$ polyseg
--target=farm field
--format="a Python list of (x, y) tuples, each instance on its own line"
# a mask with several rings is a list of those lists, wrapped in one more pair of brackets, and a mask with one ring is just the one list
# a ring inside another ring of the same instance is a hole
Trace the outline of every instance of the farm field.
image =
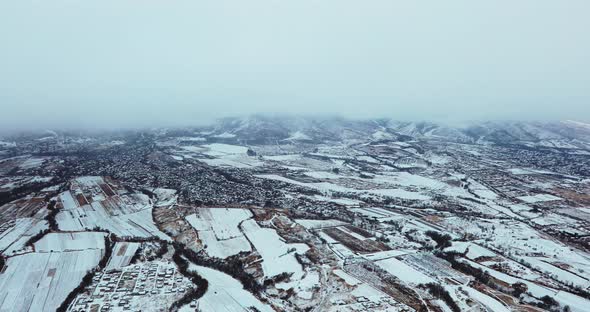
[(12, 222), (8, 222), (3, 225), (4, 231), (0, 235), (0, 250), (4, 253), (10, 255), (26, 250), (26, 242), (33, 236), (41, 231), (45, 230), (48, 226), (46, 221), (40, 220), (33, 218), (20, 218)]
[[(251, 307), (255, 307), (258, 311), (265, 312), (271, 312), (276, 310), (263, 303), (247, 291), (244, 290), (240, 282), (234, 279), (230, 276), (221, 272), (208, 268), (199, 266), (191, 265), (190, 270), (197, 273), (209, 281), (211, 285), (209, 290), (202, 298), (197, 301), (197, 305), (200, 310), (204, 312), (231, 311), (247, 311)], [(185, 307), (179, 311), (195, 311), (189, 307)]]
[[(166, 235), (158, 230), (152, 220), (152, 210), (155, 203), (146, 195), (139, 193), (125, 194), (119, 195), (122, 191), (113, 185), (109, 184), (102, 177), (88, 176), (76, 178), (73, 182), (70, 190), (60, 193), (58, 197), (59, 203), (64, 208), (55, 216), (61, 230), (68, 231), (86, 231), (96, 229), (103, 229), (123, 237), (139, 237), (146, 238), (155, 236), (163, 239), (167, 239)], [(154, 190), (162, 196), (161, 204), (173, 204), (176, 198), (168, 192)]]
[(213, 257), (226, 258), (244, 251), (251, 251), (250, 244), (238, 226), (253, 216), (247, 209), (217, 208), (204, 208), (198, 210), (197, 214), (190, 215), (186, 218), (190, 225), (196, 230), (200, 240), (206, 245), (206, 252)]
[(129, 265), (131, 260), (136, 253), (138, 248), (140, 247), (140, 243), (117, 242), (114, 247), (113, 252), (106, 266), (105, 270), (120, 270), (125, 267)]
[[(80, 284), (82, 278), (86, 273), (97, 265), (104, 251), (100, 243), (86, 240), (80, 243), (85, 243), (86, 248), (73, 251), (57, 251), (53, 252), (45, 251), (32, 252), (8, 258), (4, 271), (0, 276), (0, 311), (54, 311), (64, 300), (69, 293)], [(40, 242), (40, 246), (47, 246), (56, 240), (48, 239)]]
[(300, 280), (303, 276), (302, 268), (295, 257), (295, 253), (304, 253), (310, 248), (304, 244), (288, 244), (277, 234), (275, 230), (260, 227), (254, 220), (250, 219), (242, 222), (242, 228), (245, 235), (252, 243), (262, 258), (262, 266), (265, 276), (272, 277), (284, 273), (293, 273), (291, 280)]
[(108, 230), (120, 236), (139, 237), (146, 237), (157, 236), (161, 238), (167, 237), (156, 228), (151, 220), (152, 217), (151, 208), (147, 208), (139, 211), (127, 214), (112, 215), (107, 212), (102, 204), (98, 203), (91, 203), (93, 204), (69, 210), (60, 211), (56, 218), (61, 230), (68, 231), (78, 231), (91, 230), (96, 228)]

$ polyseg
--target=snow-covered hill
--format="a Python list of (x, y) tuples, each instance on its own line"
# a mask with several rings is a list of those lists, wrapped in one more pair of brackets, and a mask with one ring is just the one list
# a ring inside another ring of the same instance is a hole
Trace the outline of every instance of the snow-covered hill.
[(243, 118), (228, 118), (220, 120), (204, 132), (213, 140), (238, 141), (251, 144), (264, 143), (313, 143), (364, 140), (368, 138), (374, 141), (387, 141), (432, 140), (471, 144), (501, 144), (564, 148), (588, 148), (590, 140), (590, 124), (574, 121), (552, 122), (496, 121), (472, 122), (456, 126), (433, 122), (398, 121), (390, 119), (354, 120), (332, 117), (271, 116), (255, 115)]

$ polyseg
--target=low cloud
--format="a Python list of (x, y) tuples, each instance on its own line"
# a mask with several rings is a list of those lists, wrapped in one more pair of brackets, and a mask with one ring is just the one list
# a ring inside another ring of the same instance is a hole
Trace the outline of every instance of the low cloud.
[(0, 77), (1, 129), (27, 129), (33, 127), (90, 127), (94, 128), (183, 125), (207, 122), (215, 118), (258, 113), (333, 114), (354, 118), (385, 117), (399, 119), (457, 121), (479, 119), (590, 119), (590, 61), (589, 21), (586, 17), (590, 4), (586, 1), (550, 2), (526, 1), (502, 1), (486, 4), (466, 0), (425, 4), (390, 1), (256, 1), (240, 2), (222, 1), (176, 1), (172, 3), (158, 1), (44, 2), (13, 2), (0, 4)]

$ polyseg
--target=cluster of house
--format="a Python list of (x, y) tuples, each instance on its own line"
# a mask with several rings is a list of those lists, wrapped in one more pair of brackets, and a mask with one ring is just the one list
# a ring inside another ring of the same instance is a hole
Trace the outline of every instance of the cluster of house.
[[(93, 310), (102, 312), (111, 311), (131, 311), (133, 306), (136, 311), (141, 311), (141, 309), (135, 309), (139, 302), (143, 300), (145, 296), (149, 296), (150, 300), (153, 301), (157, 298), (170, 297), (178, 299), (193, 286), (190, 280), (181, 275), (176, 269), (175, 265), (170, 262), (154, 262), (129, 266), (119, 270), (110, 270), (104, 273), (97, 273), (94, 278), (89, 288), (89, 295), (84, 295), (77, 299), (73, 307), (72, 312), (80, 312)], [(100, 310), (95, 309), (99, 306)]]

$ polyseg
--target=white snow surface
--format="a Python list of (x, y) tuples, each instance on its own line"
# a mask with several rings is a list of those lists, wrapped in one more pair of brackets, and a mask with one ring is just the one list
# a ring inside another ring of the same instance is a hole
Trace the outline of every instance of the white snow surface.
[[(194, 271), (207, 280), (209, 284), (208, 289), (204, 296), (198, 300), (200, 310), (203, 312), (229, 312), (248, 311), (247, 308), (254, 307), (263, 312), (275, 312), (271, 307), (263, 303), (243, 288), (242, 284), (237, 280), (226, 274), (216, 270), (205, 267), (190, 264), (189, 270)], [(179, 311), (184, 312), (194, 311), (189, 306), (185, 306)]]
[(231, 133), (226, 132), (219, 134), (211, 136), (217, 138), (222, 138), (227, 139), (236, 137), (236, 135)]
[(463, 289), (469, 294), (470, 298), (474, 299), (479, 302), (492, 312), (508, 312), (512, 311), (497, 300), (490, 297), (470, 287), (464, 286)]
[(102, 232), (75, 232), (73, 233), (48, 233), (40, 240), (34, 244), (35, 250), (37, 252), (57, 252), (72, 251), (94, 249), (104, 249), (104, 237), (106, 234)]
[(0, 249), (5, 255), (9, 255), (24, 248), (26, 242), (30, 237), (39, 233), (39, 232), (48, 228), (47, 222), (43, 220), (39, 220), (32, 218), (20, 218), (15, 220), (15, 222), (13, 226), (0, 233)]
[(296, 185), (313, 188), (323, 192), (338, 192), (371, 195), (379, 195), (389, 197), (395, 197), (407, 199), (424, 200), (430, 200), (430, 197), (417, 192), (409, 191), (403, 189), (397, 188), (376, 189), (360, 190), (343, 186), (336, 184), (327, 182), (311, 183), (305, 183), (281, 176), (273, 174), (265, 174), (263, 175), (254, 175), (257, 177), (280, 181)]
[(295, 257), (294, 253), (304, 253), (310, 248), (305, 244), (288, 244), (272, 229), (260, 227), (253, 218), (242, 222), (242, 228), (245, 234), (252, 243), (263, 259), (262, 267), (266, 277), (272, 277), (282, 273), (293, 273), (291, 280), (300, 280), (303, 276), (303, 271), (301, 266)]
[(84, 275), (98, 264), (103, 252), (101, 249), (87, 249), (78, 251), (66, 252), (41, 252), (29, 253), (8, 258), (6, 269), (0, 276), (0, 311), (55, 311), (73, 289), (79, 285)]
[(517, 198), (527, 203), (535, 203), (539, 202), (552, 201), (561, 200), (561, 198), (553, 195), (547, 194), (535, 194), (537, 195), (522, 196)]
[(452, 242), (452, 246), (445, 249), (445, 251), (453, 251), (461, 253), (465, 253), (467, 251), (466, 257), (473, 260), (481, 257), (496, 257), (497, 255), (496, 253), (486, 248), (471, 242)]
[(293, 133), (286, 139), (283, 140), (285, 141), (300, 141), (311, 140), (311, 138), (307, 135), (300, 131), (297, 131)]
[(238, 227), (241, 222), (252, 217), (250, 211), (246, 209), (228, 208), (200, 208), (197, 214), (193, 214), (186, 217), (186, 219), (197, 232), (198, 236), (206, 246), (205, 251), (211, 256), (221, 258), (226, 258), (244, 251), (251, 251), (250, 244)]
[(117, 242), (114, 247), (111, 257), (105, 269), (107, 270), (121, 269), (129, 265), (131, 259), (135, 254), (137, 250), (140, 246), (140, 243), (130, 242)]
[(332, 219), (328, 220), (322, 220), (302, 219), (297, 219), (296, 222), (297, 223), (308, 229), (315, 229), (327, 227), (333, 227), (343, 225), (347, 223), (341, 221)]
[(211, 156), (221, 156), (233, 154), (246, 154), (248, 148), (243, 146), (234, 145), (218, 143), (211, 143), (213, 144), (204, 145), (208, 150), (204, 153)]
[(387, 258), (389, 259), (380, 260), (375, 262), (376, 264), (391, 274), (397, 277), (401, 280), (406, 283), (415, 285), (428, 283), (435, 282), (434, 279), (411, 267), (405, 263), (395, 258)]
[(158, 229), (154, 223), (152, 217), (152, 209), (151, 207), (132, 213), (113, 215), (106, 211), (103, 205), (99, 202), (94, 202), (90, 205), (86, 205), (79, 208), (60, 211), (56, 217), (60, 229), (68, 231), (80, 231), (97, 227), (108, 230), (113, 233), (119, 236), (142, 237), (150, 237), (155, 236), (168, 241), (169, 237)]

